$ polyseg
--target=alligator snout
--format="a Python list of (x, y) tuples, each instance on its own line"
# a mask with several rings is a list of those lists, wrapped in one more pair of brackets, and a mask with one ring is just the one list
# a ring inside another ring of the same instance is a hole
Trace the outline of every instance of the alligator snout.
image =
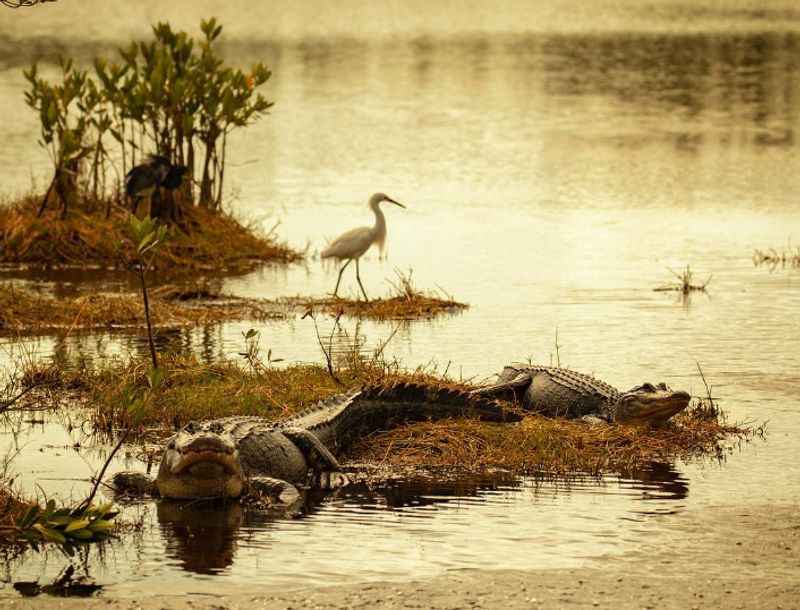
[(179, 451), (183, 454), (197, 452), (215, 452), (229, 454), (234, 453), (234, 447), (232, 443), (227, 443), (218, 436), (209, 434), (210, 435), (200, 435), (195, 437), (189, 442), (179, 447)]

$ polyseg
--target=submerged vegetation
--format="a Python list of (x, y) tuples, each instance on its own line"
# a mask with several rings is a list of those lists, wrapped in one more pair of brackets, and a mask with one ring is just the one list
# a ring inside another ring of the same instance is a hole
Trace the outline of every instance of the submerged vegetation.
[(755, 249), (753, 253), (753, 261), (756, 266), (765, 265), (773, 269), (779, 266), (784, 267), (788, 266), (793, 267), (800, 267), (800, 246), (789, 246), (780, 252), (774, 248), (770, 248), (766, 250)]

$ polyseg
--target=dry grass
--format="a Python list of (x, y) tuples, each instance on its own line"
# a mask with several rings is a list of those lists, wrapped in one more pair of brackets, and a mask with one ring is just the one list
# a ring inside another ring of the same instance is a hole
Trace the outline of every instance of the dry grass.
[[(349, 457), (360, 462), (398, 466), (421, 465), (465, 468), (475, 471), (491, 467), (501, 467), (517, 473), (541, 472), (557, 474), (630, 471), (648, 462), (700, 456), (723, 457), (726, 443), (750, 439), (758, 430), (726, 424), (722, 413), (699, 405), (676, 418), (668, 427), (654, 430), (622, 426), (595, 426), (582, 422), (528, 415), (520, 424), (497, 424), (467, 420), (419, 423), (370, 436), (353, 448)], [(140, 438), (158, 441), (186, 422), (237, 414), (258, 415), (279, 420), (347, 387), (379, 381), (413, 380), (466, 390), (469, 386), (432, 376), (422, 371), (405, 373), (389, 370), (374, 363), (336, 371), (343, 384), (337, 384), (324, 367), (316, 365), (295, 365), (282, 369), (268, 368), (246, 369), (234, 361), (205, 365), (190, 357), (163, 357), (164, 379), (150, 395), (138, 431)], [(125, 407), (132, 397), (148, 392), (148, 363), (143, 361), (113, 362), (101, 370), (68, 372), (48, 365), (27, 372), (24, 382), (64, 388), (66, 396), (78, 388), (89, 417), (99, 431), (110, 432), (129, 426), (133, 418)]]
[[(83, 268), (129, 268), (134, 257), (134, 246), (127, 238), (128, 212), (114, 205), (110, 218), (106, 218), (101, 205), (94, 209), (88, 205), (71, 209), (66, 219), (61, 220), (56, 211), (48, 211), (40, 218), (36, 217), (39, 198), (28, 196), (15, 203), (0, 205), (0, 263), (23, 265), (38, 268), (78, 267)], [(213, 213), (202, 207), (186, 209), (180, 229), (174, 226), (169, 240), (159, 250), (154, 261), (154, 268), (163, 270), (210, 271), (236, 271), (249, 268), (264, 262), (291, 262), (301, 259), (302, 255), (277, 242), (272, 235), (261, 235), (240, 223), (230, 215)]]
[[(129, 330), (133, 328), (142, 328), (145, 322), (141, 296), (137, 294), (108, 294), (98, 293), (70, 298), (53, 298), (25, 290), (11, 288), (0, 291), (0, 334), (33, 335), (54, 332), (65, 332), (87, 330)], [(255, 300), (216, 296), (198, 299), (184, 299), (168, 289), (153, 291), (150, 305), (153, 324), (157, 327), (180, 327), (212, 324), (228, 320), (277, 318), (284, 315), (275, 307)]]
[(652, 461), (669, 461), (705, 455), (723, 456), (723, 440), (733, 438), (749, 438), (754, 433), (750, 430), (688, 415), (679, 416), (674, 423), (663, 429), (650, 429), (627, 426), (590, 425), (580, 421), (547, 418), (532, 415), (515, 425), (501, 425), (470, 421), (426, 422), (375, 435), (363, 441), (354, 448), (353, 453), (360, 460), (401, 466), (421, 464), (446, 467), (468, 465), (473, 468), (501, 467), (517, 473), (548, 473), (556, 475), (630, 471)]
[(440, 294), (422, 291), (415, 287), (412, 280), (412, 271), (405, 273), (396, 270), (396, 279), (389, 282), (391, 289), (390, 294), (385, 297), (367, 301), (328, 297), (320, 298), (294, 297), (280, 300), (287, 305), (331, 314), (378, 320), (402, 320), (429, 319), (442, 314), (453, 314), (463, 311), (469, 305), (457, 301), (440, 289)]
[(23, 501), (16, 496), (11, 490), (0, 481), (0, 535), (14, 526), (27, 511), (32, 504)]

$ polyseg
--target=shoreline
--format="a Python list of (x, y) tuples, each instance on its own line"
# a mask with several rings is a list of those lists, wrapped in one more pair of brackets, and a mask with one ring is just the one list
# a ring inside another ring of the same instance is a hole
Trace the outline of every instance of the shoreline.
[(800, 504), (740, 505), (701, 508), (663, 517), (663, 528), (645, 546), (619, 556), (605, 556), (590, 560), (586, 567), (564, 569), (514, 570), (460, 570), (426, 579), (403, 582), (371, 582), (336, 586), (308, 587), (282, 593), (258, 587), (216, 596), (190, 594), (177, 596), (155, 595), (151, 597), (122, 598), (109, 595), (92, 599), (67, 599), (44, 596), (32, 598), (0, 597), (7, 610), (60, 609), (159, 610), (163, 608), (195, 610), (350, 608), (521, 608), (698, 609), (728, 608), (797, 610), (800, 606)]

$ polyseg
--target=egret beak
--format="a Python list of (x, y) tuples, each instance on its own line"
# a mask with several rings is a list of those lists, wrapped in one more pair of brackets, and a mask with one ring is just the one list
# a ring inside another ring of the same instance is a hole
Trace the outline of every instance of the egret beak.
[(386, 197), (386, 200), (402, 208), (406, 209), (406, 206), (388, 197)]

